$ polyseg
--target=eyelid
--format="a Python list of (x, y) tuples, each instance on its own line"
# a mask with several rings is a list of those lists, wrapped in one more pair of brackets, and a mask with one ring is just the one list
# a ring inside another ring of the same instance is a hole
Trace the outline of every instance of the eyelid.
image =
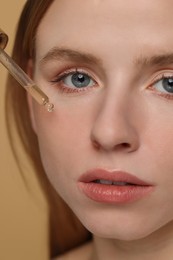
[(96, 78), (93, 74), (93, 73), (89, 71), (89, 73), (88, 70), (89, 70), (87, 67), (87, 69), (75, 67), (75, 68), (64, 69), (63, 72), (61, 72), (55, 76), (53, 80), (49, 81), (53, 83), (59, 82), (65, 78), (67, 76), (69, 76), (75, 73), (81, 73), (86, 75), (90, 77), (94, 82), (98, 84), (99, 79), (98, 81), (98, 79), (94, 79)]
[(165, 79), (171, 79), (169, 78), (173, 79), (173, 70), (169, 71), (171, 70), (164, 70), (163, 72), (163, 70), (159, 72), (159, 74), (157, 73), (152, 79), (151, 81), (150, 79), (150, 84), (147, 84), (148, 87), (146, 88), (148, 89), (157, 95), (165, 99), (169, 100), (173, 100), (173, 93), (169, 92), (163, 89), (165, 88), (162, 86), (163, 90), (159, 89), (158, 90), (158, 86), (155, 86), (160, 83), (161, 84), (162, 84), (161, 81), (163, 81)]
[[(90, 69), (81, 67), (75, 67), (77, 66), (70, 68), (67, 69), (67, 68), (60, 72), (51, 80), (48, 81), (58, 90), (59, 94), (60, 93), (71, 97), (79, 95), (83, 95), (86, 93), (92, 93), (90, 92), (94, 89), (100, 89), (101, 85), (99, 80), (97, 77)], [(90, 78), (90, 79), (93, 83), (92, 85), (84, 86), (80, 87), (70, 86), (72, 84), (67, 84), (69, 83), (65, 82), (67, 79), (67, 77), (72, 77), (70, 76), (74, 74), (77, 73), (85, 75)]]
[(173, 76), (173, 70), (163, 70), (159, 72), (155, 75), (154, 75), (150, 81), (152, 83), (149, 84), (150, 86), (160, 81), (161, 79), (166, 78), (172, 78)]

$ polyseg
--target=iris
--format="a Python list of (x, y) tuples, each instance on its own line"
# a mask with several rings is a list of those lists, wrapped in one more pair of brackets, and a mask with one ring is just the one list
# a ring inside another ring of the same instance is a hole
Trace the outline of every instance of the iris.
[(71, 78), (71, 80), (74, 86), (78, 88), (87, 87), (90, 83), (91, 79), (88, 75), (81, 73), (74, 73)]
[(168, 92), (173, 93), (173, 78), (165, 78), (164, 80), (163, 78), (162, 84), (164, 89)]

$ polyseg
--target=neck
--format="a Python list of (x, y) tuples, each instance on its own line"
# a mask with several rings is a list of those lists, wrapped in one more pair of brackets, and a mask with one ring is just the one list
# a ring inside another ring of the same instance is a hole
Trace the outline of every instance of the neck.
[(91, 259), (98, 260), (103, 260), (107, 259), (112, 260), (119, 259), (117, 260), (122, 260), (126, 259), (131, 260), (158, 259), (162, 259), (173, 260), (173, 223), (171, 222), (157, 231), (153, 233), (147, 237), (137, 240), (129, 241), (122, 241), (114, 239), (109, 239), (101, 238), (94, 236), (94, 243), (93, 258)]

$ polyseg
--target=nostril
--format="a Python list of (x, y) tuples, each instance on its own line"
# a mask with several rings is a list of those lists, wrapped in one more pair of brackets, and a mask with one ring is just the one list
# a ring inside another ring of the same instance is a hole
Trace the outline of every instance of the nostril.
[(114, 149), (119, 150), (123, 150), (121, 149), (125, 150), (128, 150), (132, 148), (131, 144), (126, 142), (115, 145), (117, 146), (110, 145), (109, 147), (108, 143), (106, 146), (106, 144), (102, 145), (98, 142), (95, 140), (93, 140), (92, 143), (93, 147), (98, 151), (102, 149), (105, 150), (116, 150)]
[(98, 142), (96, 141), (94, 141), (92, 142), (95, 149), (100, 150), (100, 146)]
[(103, 128), (105, 127), (94, 129), (93, 127), (90, 137), (91, 144), (95, 151), (113, 151), (124, 152), (129, 153), (137, 150), (139, 146), (139, 141), (138, 136), (134, 128), (130, 131), (129, 129), (124, 129), (124, 131), (118, 131), (118, 129), (112, 129), (107, 126), (107, 127)]
[(122, 143), (121, 145), (125, 148), (130, 148), (132, 146), (128, 143)]

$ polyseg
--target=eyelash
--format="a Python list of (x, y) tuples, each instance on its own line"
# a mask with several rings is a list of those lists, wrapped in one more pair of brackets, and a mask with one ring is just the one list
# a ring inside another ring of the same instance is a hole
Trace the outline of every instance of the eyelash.
[(173, 91), (172, 93), (166, 92), (166, 89), (165, 92), (162, 92), (155, 89), (157, 88), (153, 87), (153, 86), (163, 80), (168, 79), (166, 80), (172, 79), (173, 81), (173, 73), (169, 73), (169, 74), (168, 76), (168, 71), (166, 74), (166, 72), (164, 73), (163, 74), (156, 77), (149, 86), (148, 89), (153, 90), (151, 91), (156, 92), (156, 94), (167, 99), (173, 100)]
[[(57, 76), (54, 80), (50, 81), (53, 84), (58, 84), (58, 89), (63, 93), (69, 94), (76, 93), (76, 94), (81, 93), (81, 94), (92, 89), (96, 87), (98, 87), (98, 85), (96, 81), (89, 73), (82, 69), (74, 68), (76, 69), (70, 69), (65, 71)], [(73, 74), (78, 73), (89, 77), (94, 83), (94, 85), (92, 86), (88, 86), (79, 88), (75, 87), (74, 88), (67, 86), (63, 83), (63, 80), (67, 77), (71, 75), (75, 75)], [(163, 80), (168, 79), (166, 80), (171, 79), (173, 80), (173, 72), (165, 72), (158, 76), (153, 79), (151, 84), (149, 85), (148, 89), (152, 90), (154, 92), (158, 95), (164, 98), (171, 100), (173, 100), (173, 93), (166, 92), (166, 89), (165, 92), (163, 92), (155, 89), (157, 88), (153, 86), (155, 85)]]
[[(97, 83), (90, 74), (82, 69), (74, 68), (76, 69), (71, 69), (67, 70), (60, 74), (53, 80), (49, 81), (54, 84), (58, 84), (58, 86), (59, 90), (63, 93), (71, 94), (72, 93), (82, 93), (88, 91), (93, 88), (97, 86)], [(94, 86), (83, 87), (79, 88), (76, 87), (76, 88), (69, 87), (64, 85), (63, 80), (67, 77), (71, 75), (75, 75), (73, 74), (78, 73), (87, 76), (94, 82)]]

